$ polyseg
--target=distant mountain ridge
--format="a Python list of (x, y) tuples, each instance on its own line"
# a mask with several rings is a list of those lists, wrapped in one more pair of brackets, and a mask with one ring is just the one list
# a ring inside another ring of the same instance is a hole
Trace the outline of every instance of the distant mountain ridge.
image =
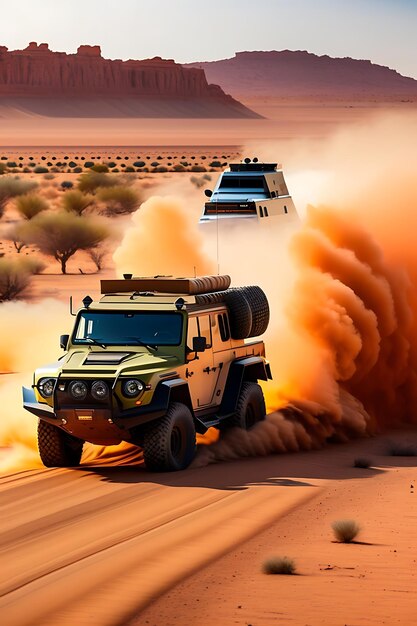
[[(171, 60), (166, 60), (156, 57), (152, 59), (123, 61), (103, 59), (100, 46), (81, 45), (75, 54), (51, 51), (46, 43), (31, 42), (24, 50), (9, 51), (7, 47), (0, 45), (0, 104), (11, 106), (15, 103), (23, 110), (49, 115), (65, 115), (66, 111), (74, 115), (94, 116), (103, 109), (103, 115), (169, 117), (171, 111), (173, 117), (257, 117), (259, 116), (227, 94), (217, 85), (209, 84), (202, 68), (185, 68)], [(128, 106), (123, 106), (125, 100)]]
[(356, 60), (349, 57), (335, 58), (326, 55), (321, 56), (305, 51), (284, 51), (237, 52), (233, 58), (216, 61), (185, 64), (184, 67), (204, 70), (208, 81), (213, 81), (235, 97), (248, 99), (252, 97), (269, 96), (279, 97), (296, 96), (302, 97), (327, 95), (338, 98), (351, 97), (417, 97), (417, 80), (403, 76), (396, 71), (384, 66), (378, 65), (366, 60)]

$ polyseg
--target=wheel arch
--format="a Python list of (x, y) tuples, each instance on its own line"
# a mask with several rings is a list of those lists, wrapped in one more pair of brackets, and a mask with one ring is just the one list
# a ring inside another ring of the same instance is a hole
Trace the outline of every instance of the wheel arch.
[(233, 362), (230, 368), (220, 409), (220, 417), (223, 418), (229, 416), (235, 412), (238, 400), (241, 390), (243, 382), (258, 382), (258, 380), (267, 380), (272, 379), (270, 364), (260, 357), (247, 357)]

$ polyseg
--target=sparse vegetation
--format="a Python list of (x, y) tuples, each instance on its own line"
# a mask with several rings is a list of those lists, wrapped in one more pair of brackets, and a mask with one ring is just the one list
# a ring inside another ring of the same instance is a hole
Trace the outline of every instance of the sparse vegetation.
[(62, 273), (66, 274), (67, 261), (79, 250), (88, 250), (97, 246), (108, 236), (107, 229), (101, 224), (84, 217), (62, 212), (63, 213), (49, 213), (41, 214), (32, 220), (29, 236), (30, 242), (36, 245), (45, 254), (53, 257), (60, 263)]
[(136, 210), (141, 203), (141, 199), (138, 193), (133, 188), (124, 186), (117, 186), (106, 189), (99, 190), (99, 199), (106, 204), (105, 214), (112, 216), (130, 213)]
[(360, 531), (360, 527), (356, 521), (348, 519), (344, 520), (338, 520), (332, 523), (332, 528), (335, 536), (338, 541), (342, 543), (349, 543), (353, 541)]
[(295, 562), (291, 559), (285, 556), (286, 557), (271, 557), (264, 561), (262, 565), (262, 569), (263, 573), (270, 575), (291, 575), (295, 574), (296, 570)]
[(37, 183), (30, 181), (23, 181), (18, 178), (12, 177), (5, 177), (0, 180), (0, 218), (3, 216), (7, 203), (10, 199), (28, 193), (37, 187)]
[(16, 299), (22, 296), (29, 286), (31, 272), (18, 261), (11, 261), (0, 257), (0, 302)]
[(28, 244), (28, 235), (29, 223), (26, 221), (17, 223), (12, 227), (5, 233), (5, 238), (10, 241), (12, 241), (18, 255)]
[(47, 167), (41, 166), (36, 166), (33, 171), (38, 174), (45, 174), (49, 171)]
[(96, 267), (97, 271), (101, 271), (103, 267), (103, 263), (105, 258), (108, 253), (108, 251), (105, 246), (99, 246), (88, 250), (88, 254), (91, 259)]
[(16, 200), (16, 208), (20, 215), (25, 219), (29, 220), (33, 218), (40, 213), (48, 209), (49, 206), (46, 200), (40, 196), (34, 193), (19, 196)]
[(94, 197), (89, 194), (85, 194), (78, 190), (70, 191), (63, 196), (62, 201), (63, 208), (68, 212), (72, 212), (78, 215), (82, 215), (84, 211), (90, 207), (94, 204)]
[(100, 188), (107, 188), (116, 186), (118, 183), (117, 178), (103, 172), (97, 172), (91, 171), (80, 175), (78, 183), (78, 189), (83, 192), (92, 193), (96, 192)]
[(66, 180), (61, 182), (61, 188), (64, 190), (68, 189), (72, 189), (74, 185), (72, 181), (66, 181)]

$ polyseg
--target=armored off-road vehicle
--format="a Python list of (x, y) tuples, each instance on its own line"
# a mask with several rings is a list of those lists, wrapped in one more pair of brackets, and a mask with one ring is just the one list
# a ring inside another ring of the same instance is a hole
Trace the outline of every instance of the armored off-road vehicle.
[(72, 335), (61, 335), (60, 344), (66, 353), (56, 362), (36, 370), (32, 388), (23, 388), (24, 407), (38, 417), (38, 446), (41, 459), (47, 467), (79, 466), (84, 442), (107, 445), (126, 441), (142, 447), (146, 468), (157, 471), (182, 470), (192, 462), (196, 448), (196, 432), (203, 433), (212, 426), (222, 429), (233, 427), (250, 428), (265, 417), (265, 401), (258, 381), (271, 379), (270, 365), (266, 362), (264, 343), (257, 338), (265, 332), (269, 321), (269, 306), (264, 292), (257, 286), (230, 288), (230, 276), (218, 276), (174, 279), (170, 277), (136, 278), (126, 275), (124, 280), (101, 280), (102, 298), (96, 302), (87, 296), (77, 314)]
[(298, 222), (299, 218), (285, 181), (282, 169), (278, 169), (277, 163), (264, 163), (255, 158), (253, 160), (246, 158), (242, 163), (229, 163), (229, 169), (222, 173), (213, 191), (206, 189), (205, 194), (211, 199), (205, 203), (203, 213), (200, 219), (200, 224), (209, 224), (216, 220), (230, 219), (237, 220), (247, 220), (269, 226), (279, 218), (278, 223), (283, 224)]

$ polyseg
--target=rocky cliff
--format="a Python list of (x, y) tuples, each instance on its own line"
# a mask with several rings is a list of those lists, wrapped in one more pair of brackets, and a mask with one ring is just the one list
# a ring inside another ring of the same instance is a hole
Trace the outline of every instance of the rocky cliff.
[(279, 97), (297, 96), (304, 97), (312, 96), (316, 97), (328, 96), (337, 98), (388, 99), (398, 99), (417, 96), (417, 81), (411, 78), (405, 77), (390, 68), (374, 64), (366, 60), (357, 60), (350, 58), (333, 58), (326, 55), (320, 56), (304, 51), (293, 51), (286, 50), (266, 52), (238, 52), (233, 58), (218, 61), (188, 64), (184, 67), (204, 70), (209, 81), (214, 81), (229, 93), (238, 98), (266, 97), (270, 96)]
[(219, 86), (207, 82), (204, 70), (196, 68), (185, 68), (171, 60), (164, 60), (159, 57), (145, 60), (130, 60), (126, 61), (103, 59), (99, 46), (84, 45), (79, 47), (76, 54), (69, 54), (51, 51), (48, 44), (31, 42), (24, 50), (9, 51), (5, 46), (0, 46), (0, 100), (15, 98), (33, 99), (39, 98), (48, 99), (55, 98), (76, 99), (78, 103), (82, 98), (127, 99), (131, 102), (132, 98), (139, 101), (150, 100), (203, 102), (206, 110), (209, 104), (225, 113), (224, 117), (251, 117), (257, 115), (226, 94)]

